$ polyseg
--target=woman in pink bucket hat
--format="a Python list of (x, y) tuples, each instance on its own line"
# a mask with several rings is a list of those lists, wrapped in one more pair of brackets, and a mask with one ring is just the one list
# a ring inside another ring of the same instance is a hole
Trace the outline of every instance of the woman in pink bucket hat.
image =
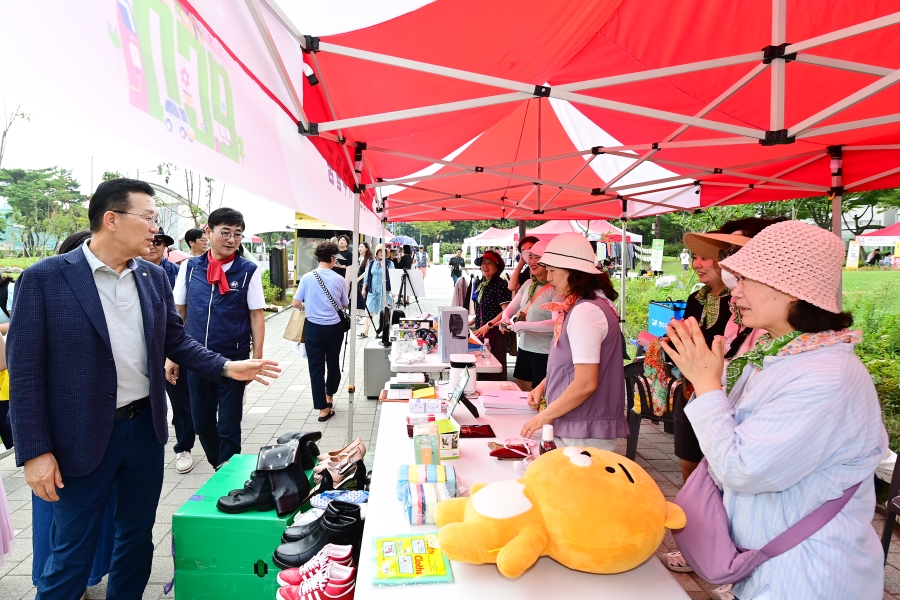
[[(873, 474), (888, 444), (879, 401), (869, 373), (853, 351), (861, 332), (849, 330), (853, 316), (837, 305), (845, 250), (839, 238), (822, 229), (793, 220), (767, 227), (733, 255), (720, 262), (721, 267), (734, 275), (737, 283), (731, 294), (745, 326), (767, 330), (753, 349), (724, 366), (722, 338), (708, 347), (694, 318), (672, 323), (666, 329), (671, 342), (665, 345), (667, 353), (694, 386), (695, 394), (685, 409), (706, 458), (682, 490), (686, 496), (709, 478), (720, 490), (730, 535), (736, 547), (759, 550), (786, 531), (796, 545), (762, 563), (734, 584), (733, 594), (742, 600), (764, 598), (882, 598), (884, 581), (883, 552), (871, 523), (874, 510)], [(823, 504), (839, 498), (842, 508), (811, 533), (790, 528)], [(689, 517), (687, 527), (675, 536), (679, 547), (697, 571), (704, 545), (693, 543), (697, 538)], [(813, 252), (817, 259), (816, 269), (795, 260), (797, 255)], [(698, 518), (694, 525), (705, 533), (709, 520)]]

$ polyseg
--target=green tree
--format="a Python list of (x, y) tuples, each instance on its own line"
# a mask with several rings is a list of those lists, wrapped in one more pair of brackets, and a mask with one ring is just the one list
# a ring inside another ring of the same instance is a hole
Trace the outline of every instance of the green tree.
[(29, 121), (32, 115), (21, 110), (20, 104), (12, 112), (8, 113), (4, 102), (3, 120), (0, 124), (0, 165), (2, 165), (3, 159), (5, 154), (7, 137), (9, 132), (15, 121), (19, 119)]
[(102, 181), (107, 181), (115, 179), (122, 178), (123, 176), (122, 174), (116, 171), (104, 171), (101, 178)]
[[(216, 183), (214, 179), (203, 176), (188, 169), (182, 169), (185, 179), (185, 193), (183, 197), (187, 201), (187, 206), (195, 223), (195, 227), (199, 227), (213, 210), (221, 207), (224, 194), (224, 183), (222, 187), (218, 204), (214, 199)], [(164, 175), (166, 184), (168, 184), (170, 179), (181, 168), (173, 163), (167, 162), (157, 166), (158, 175)], [(204, 191), (204, 182), (207, 186)]]
[(11, 218), (17, 230), (16, 234), (22, 242), (24, 252), (27, 257), (46, 256), (49, 251), (54, 251), (63, 238), (88, 226), (86, 203), (87, 198), (79, 193), (79, 183), (73, 178), (70, 171), (57, 167), (32, 170), (14, 169), (0, 169), (0, 195), (6, 198), (12, 210)]
[[(845, 194), (842, 200), (842, 210), (843, 228), (850, 232), (853, 236), (860, 235), (870, 230), (880, 229), (881, 225), (873, 224), (874, 218), (880, 211), (893, 208), (900, 208), (900, 189), (884, 189)], [(827, 197), (816, 197), (800, 199), (793, 201), (797, 206), (797, 218), (813, 220), (818, 226), (832, 231), (832, 201)]]

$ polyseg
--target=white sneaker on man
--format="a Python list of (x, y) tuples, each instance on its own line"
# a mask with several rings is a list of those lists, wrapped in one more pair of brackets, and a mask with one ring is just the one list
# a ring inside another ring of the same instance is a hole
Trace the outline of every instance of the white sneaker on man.
[(726, 584), (721, 586), (717, 587), (710, 591), (710, 600), (734, 600), (735, 596), (732, 590), (732, 584)]
[(177, 474), (185, 474), (189, 472), (194, 468), (195, 464), (191, 455), (190, 451), (185, 451), (177, 454), (176, 467)]

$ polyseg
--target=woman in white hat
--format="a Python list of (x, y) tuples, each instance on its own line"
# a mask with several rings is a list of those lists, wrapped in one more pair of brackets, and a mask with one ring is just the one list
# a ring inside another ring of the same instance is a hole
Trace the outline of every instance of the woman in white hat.
[(555, 322), (550, 311), (542, 306), (547, 303), (562, 300), (555, 288), (547, 279), (547, 269), (539, 264), (543, 253), (549, 242), (540, 240), (522, 251), (522, 256), (530, 275), (504, 310), (500, 324), (502, 328), (513, 332), (518, 335), (518, 351), (515, 364), (514, 377), (517, 384), (522, 390), (529, 391), (540, 384), (546, 377), (548, 358), (552, 341)]
[[(848, 330), (853, 316), (837, 307), (845, 248), (838, 237), (822, 229), (793, 220), (769, 226), (733, 255), (720, 261), (720, 266), (735, 275), (737, 282), (731, 294), (746, 326), (766, 330), (754, 349), (724, 365), (724, 341), (717, 337), (710, 350), (695, 318), (669, 324), (666, 352), (694, 386), (695, 396), (684, 408), (707, 460), (708, 473), (721, 491), (731, 537), (738, 547), (759, 549), (826, 502), (841, 497), (844, 491), (860, 485), (837, 515), (793, 548), (757, 567), (750, 576), (734, 585), (733, 595), (743, 600), (762, 598), (816, 599), (823, 598), (882, 598), (884, 581), (883, 552), (871, 523), (874, 510), (873, 474), (888, 444), (879, 401), (869, 373), (852, 350), (861, 332)], [(815, 248), (817, 268), (812, 270), (794, 258)], [(706, 474), (699, 469), (691, 478)]]
[(521, 436), (529, 437), (551, 423), (558, 444), (569, 446), (585, 446), (614, 451), (617, 439), (629, 435), (624, 405), (625, 396), (622, 337), (619, 331), (619, 316), (612, 302), (618, 297), (607, 275), (595, 267), (595, 253), (589, 242), (579, 233), (560, 234), (548, 243), (539, 263), (547, 269), (549, 279), (561, 300), (543, 305), (545, 309), (553, 312), (555, 321), (545, 380), (530, 393), (529, 402), (535, 409), (540, 406), (542, 398), (546, 398), (547, 406), (523, 426)]

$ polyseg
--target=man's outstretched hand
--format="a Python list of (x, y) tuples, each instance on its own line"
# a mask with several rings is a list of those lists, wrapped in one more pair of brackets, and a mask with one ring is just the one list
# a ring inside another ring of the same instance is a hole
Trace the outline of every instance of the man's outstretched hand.
[(227, 366), (227, 373), (230, 378), (242, 381), (256, 381), (269, 386), (269, 382), (263, 378), (276, 379), (281, 371), (276, 361), (265, 359), (250, 359), (241, 361), (230, 361)]

